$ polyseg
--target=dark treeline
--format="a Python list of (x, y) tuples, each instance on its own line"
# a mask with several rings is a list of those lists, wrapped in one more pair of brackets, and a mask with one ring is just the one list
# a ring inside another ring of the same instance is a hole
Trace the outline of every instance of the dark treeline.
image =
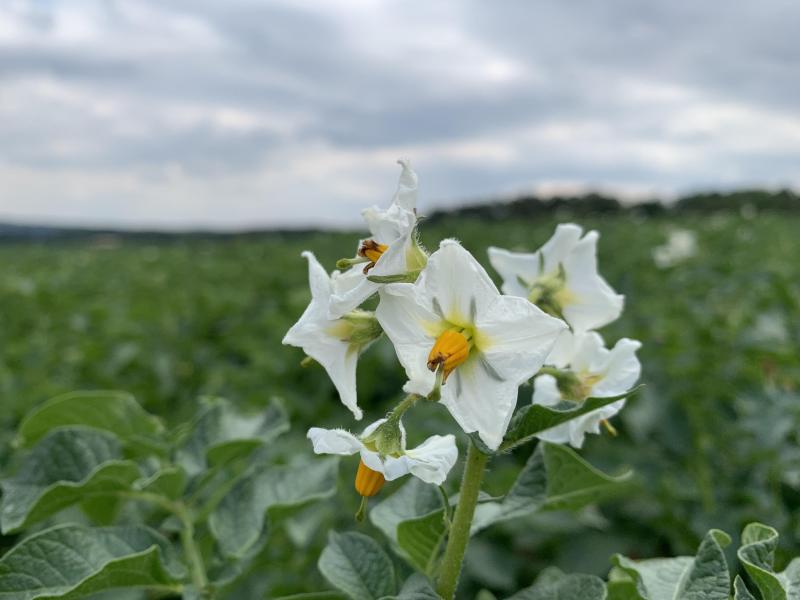
[[(509, 219), (544, 216), (559, 213), (582, 216), (593, 215), (636, 214), (654, 217), (680, 214), (726, 212), (796, 211), (800, 210), (800, 196), (792, 190), (769, 191), (763, 190), (742, 190), (728, 193), (705, 193), (686, 195), (670, 205), (656, 199), (632, 204), (623, 204), (615, 198), (597, 193), (590, 193), (579, 196), (555, 196), (547, 198), (524, 196), (505, 202), (487, 200), (483, 202), (434, 212), (425, 217), (429, 223), (452, 217), (470, 217), (498, 221)], [(209, 239), (278, 236), (289, 238), (308, 235), (317, 231), (313, 229), (279, 230), (256, 230), (231, 233), (218, 233), (209, 231), (179, 232), (138, 231), (107, 229), (8, 224), (0, 223), (0, 243), (64, 241), (74, 240), (82, 242), (89, 238), (100, 244), (114, 243), (123, 238), (129, 241), (156, 242), (160, 243), (180, 241), (188, 239)]]
[(763, 190), (741, 190), (727, 193), (699, 193), (685, 196), (673, 203), (667, 204), (658, 200), (653, 200), (631, 204), (623, 204), (615, 198), (596, 193), (590, 193), (579, 196), (556, 196), (545, 198), (533, 196), (523, 196), (507, 202), (484, 202), (435, 212), (428, 216), (428, 221), (435, 221), (454, 216), (467, 216), (493, 220), (539, 216), (560, 212), (582, 215), (596, 215), (630, 213), (652, 216), (671, 215), (687, 213), (707, 213), (727, 211), (800, 211), (800, 196), (792, 190), (769, 191)]

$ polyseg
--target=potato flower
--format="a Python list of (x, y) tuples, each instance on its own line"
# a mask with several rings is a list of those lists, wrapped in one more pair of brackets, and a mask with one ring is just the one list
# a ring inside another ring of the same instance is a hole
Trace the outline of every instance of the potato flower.
[(301, 347), (305, 353), (323, 366), (337, 390), (343, 404), (352, 411), (357, 420), (362, 419), (362, 412), (357, 404), (356, 383), (356, 370), (358, 357), (371, 343), (380, 337), (382, 331), (373, 313), (360, 310), (353, 310), (335, 319), (328, 318), (331, 299), (334, 294), (351, 288), (358, 283), (352, 274), (335, 272), (331, 278), (310, 251), (301, 254), (308, 260), (309, 280), (312, 296), (311, 302), (296, 324), (288, 331), (283, 340), (283, 344)]
[(574, 224), (562, 224), (557, 226), (555, 234), (535, 253), (517, 253), (495, 247), (488, 248), (489, 261), (503, 279), (502, 289), (505, 294), (527, 298), (548, 313), (563, 318), (575, 332), (587, 331), (601, 327), (617, 319), (623, 310), (624, 296), (617, 294), (597, 272), (597, 247), (598, 233), (592, 230), (582, 238), (582, 228)]
[(406, 431), (399, 419), (381, 419), (369, 425), (359, 437), (343, 429), (310, 428), (307, 434), (316, 454), (360, 455), (360, 462), (355, 482), (356, 489), (362, 497), (370, 497), (378, 493), (385, 482), (397, 479), (408, 474), (412, 474), (426, 483), (438, 485), (443, 484), (457, 459), (458, 451), (453, 435), (433, 435), (416, 448), (406, 449)]
[(348, 273), (355, 277), (355, 284), (348, 289), (337, 291), (331, 300), (330, 311), (331, 318), (337, 318), (359, 306), (387, 281), (413, 281), (426, 263), (427, 256), (417, 243), (416, 234), (417, 217), (416, 212), (417, 177), (407, 161), (399, 160), (402, 169), (397, 190), (389, 208), (384, 210), (375, 206), (365, 209), (362, 213), (372, 236), (359, 242), (355, 258), (341, 260), (336, 264), (341, 268), (352, 267)]
[[(539, 375), (534, 380), (533, 403), (545, 406), (554, 406), (565, 400), (579, 403), (590, 397), (610, 397), (622, 395), (633, 387), (640, 375), (641, 366), (635, 352), (641, 347), (640, 342), (626, 338), (620, 339), (611, 350), (606, 349), (602, 338), (596, 331), (575, 335), (565, 332), (564, 337), (569, 338), (569, 343), (564, 345), (571, 348), (571, 356), (563, 356), (570, 367)], [(581, 448), (586, 433), (599, 433), (602, 422), (613, 432), (607, 420), (619, 412), (625, 405), (624, 398), (565, 423), (541, 432), (537, 437), (548, 442), (568, 443), (577, 448)]]
[(466, 433), (477, 432), (484, 443), (494, 450), (498, 447), (508, 426), (517, 398), (518, 386), (538, 371), (560, 333), (567, 327), (561, 320), (550, 316), (523, 298), (501, 295), (481, 265), (456, 240), (445, 240), (430, 258), (425, 269), (415, 283), (398, 283), (383, 287), (376, 316), (392, 342), (409, 379), (405, 391), (425, 396), (440, 394), (441, 401)]

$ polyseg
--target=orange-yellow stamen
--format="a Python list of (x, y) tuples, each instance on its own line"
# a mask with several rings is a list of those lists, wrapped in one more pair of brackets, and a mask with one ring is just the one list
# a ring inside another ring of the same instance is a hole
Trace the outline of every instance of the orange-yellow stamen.
[(388, 248), (387, 245), (378, 243), (374, 240), (370, 239), (364, 241), (358, 251), (358, 255), (368, 259), (369, 263), (364, 267), (363, 271), (365, 274), (376, 265), (375, 264)]
[(384, 485), (385, 479), (383, 474), (368, 467), (362, 460), (359, 465), (355, 481), (355, 487), (358, 493), (364, 497), (370, 497), (376, 495)]
[(436, 371), (441, 365), (443, 368), (443, 381), (445, 381), (451, 372), (468, 358), (469, 354), (470, 346), (468, 338), (461, 332), (453, 330), (447, 330), (439, 336), (429, 354), (427, 365), (431, 371)]

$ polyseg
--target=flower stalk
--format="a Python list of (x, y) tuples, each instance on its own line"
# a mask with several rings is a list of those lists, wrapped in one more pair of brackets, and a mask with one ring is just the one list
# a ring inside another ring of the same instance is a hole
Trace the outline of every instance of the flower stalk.
[(478, 450), (474, 443), (470, 440), (458, 503), (454, 515), (437, 585), (437, 593), (445, 600), (450, 600), (454, 598), (467, 546), (469, 541), (471, 527), (485, 470), (489, 457)]

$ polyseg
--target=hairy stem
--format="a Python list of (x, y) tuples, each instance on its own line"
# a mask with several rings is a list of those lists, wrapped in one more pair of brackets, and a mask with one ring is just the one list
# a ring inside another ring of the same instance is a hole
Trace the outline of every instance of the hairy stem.
[(470, 536), (470, 531), (485, 469), (489, 457), (480, 452), (470, 440), (465, 468), (461, 484), (459, 499), (454, 515), (437, 585), (437, 591), (444, 600), (453, 600)]

